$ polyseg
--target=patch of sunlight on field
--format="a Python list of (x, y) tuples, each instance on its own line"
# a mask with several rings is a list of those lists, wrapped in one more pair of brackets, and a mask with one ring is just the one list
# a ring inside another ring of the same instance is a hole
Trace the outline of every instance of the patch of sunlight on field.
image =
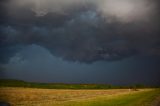
[(128, 89), (122, 89), (102, 90), (71, 90), (63, 89), (65, 90), (47, 89), (42, 89), (24, 88), (0, 88), (0, 101), (9, 102), (11, 105), (16, 106), (63, 106), (116, 106), (130, 106), (130, 105), (124, 105), (131, 103), (135, 105), (131, 105), (132, 106), (148, 106), (146, 105), (140, 105), (143, 104), (145, 101), (148, 105), (158, 94), (160, 94), (159, 90), (149, 89), (141, 89), (137, 91), (131, 91)]

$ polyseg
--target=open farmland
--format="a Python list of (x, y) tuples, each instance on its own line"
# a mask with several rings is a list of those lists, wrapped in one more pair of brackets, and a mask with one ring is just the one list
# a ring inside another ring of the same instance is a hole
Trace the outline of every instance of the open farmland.
[(1, 87), (0, 90), (0, 99), (1, 101), (10, 103), (13, 106), (159, 106), (159, 102), (160, 90), (156, 89), (140, 89), (137, 91), (135, 91), (127, 89), (122, 89), (102, 90), (80, 90), (60, 89), (45, 89), (27, 88), (23, 88), (5, 87)]

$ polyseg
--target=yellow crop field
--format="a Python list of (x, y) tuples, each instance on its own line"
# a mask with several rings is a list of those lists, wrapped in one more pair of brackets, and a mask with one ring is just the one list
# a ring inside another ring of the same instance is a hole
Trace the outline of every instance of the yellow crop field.
[(5, 102), (7, 102), (11, 104), (11, 106), (159, 106), (160, 100), (159, 102), (160, 91), (155, 89), (139, 89), (138, 91), (134, 91), (129, 89), (121, 89), (101, 90), (81, 90), (57, 89), (46, 89), (26, 88), (19, 88), (7, 87), (4, 87), (0, 88), (0, 101)]

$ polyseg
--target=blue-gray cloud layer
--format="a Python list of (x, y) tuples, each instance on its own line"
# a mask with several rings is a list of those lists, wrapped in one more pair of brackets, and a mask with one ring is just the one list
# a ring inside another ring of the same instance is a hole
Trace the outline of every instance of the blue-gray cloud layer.
[(144, 84), (157, 85), (160, 83), (159, 76), (160, 72), (159, 71), (159, 65), (160, 61), (155, 57), (134, 57), (126, 59), (121, 61), (107, 62), (95, 62), (92, 64), (84, 64), (76, 62), (71, 62), (65, 61), (52, 55), (48, 50), (40, 46), (36, 45), (31, 45), (24, 48), (14, 56), (10, 59), (9, 63), (3, 66), (6, 70), (1, 71), (0, 78), (4, 78), (21, 79), (28, 81), (42, 82), (69, 83), (97, 83), (118, 84), (137, 84), (141, 83)]

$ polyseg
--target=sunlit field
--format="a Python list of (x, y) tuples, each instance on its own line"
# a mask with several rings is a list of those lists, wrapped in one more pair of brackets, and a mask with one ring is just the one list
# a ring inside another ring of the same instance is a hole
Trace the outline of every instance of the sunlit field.
[(53, 89), (45, 89), (29, 88), (25, 88), (5, 87), (1, 87), (0, 90), (0, 101), (3, 102), (7, 102), (11, 104), (13, 106), (160, 106), (160, 102), (159, 98), (160, 94), (160, 90), (158, 89), (138, 89), (137, 91), (128, 89), (121, 89), (101, 90), (81, 90)]

